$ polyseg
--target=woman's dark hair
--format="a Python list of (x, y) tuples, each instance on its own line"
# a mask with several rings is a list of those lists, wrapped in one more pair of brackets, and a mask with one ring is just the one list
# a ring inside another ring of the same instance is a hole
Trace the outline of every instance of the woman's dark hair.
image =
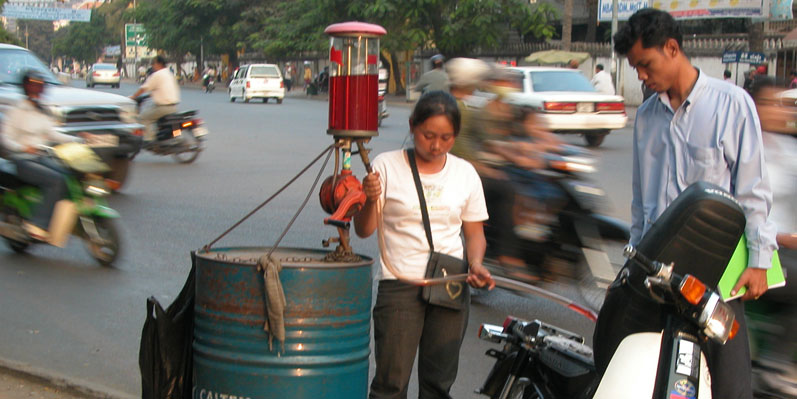
[(428, 119), (435, 116), (442, 115), (446, 117), (452, 124), (454, 128), (454, 135), (457, 136), (460, 129), (461, 115), (456, 102), (453, 96), (443, 91), (431, 91), (422, 95), (416, 104), (409, 119), (411, 128), (421, 125)]
[(625, 25), (615, 34), (614, 39), (615, 43), (614, 48), (616, 52), (622, 55), (626, 55), (637, 41), (637, 40), (642, 39), (642, 48), (661, 47), (670, 39), (675, 39), (681, 49), (682, 47), (682, 33), (679, 25), (669, 13), (660, 10), (649, 8), (638, 10), (633, 14)]

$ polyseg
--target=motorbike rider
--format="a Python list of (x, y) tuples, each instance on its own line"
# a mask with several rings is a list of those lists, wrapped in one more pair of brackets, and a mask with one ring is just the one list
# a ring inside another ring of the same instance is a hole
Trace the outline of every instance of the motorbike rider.
[(141, 122), (145, 127), (145, 134), (144, 138), (145, 142), (150, 142), (154, 140), (156, 131), (154, 124), (162, 117), (177, 112), (177, 105), (180, 100), (180, 94), (179, 87), (175, 78), (171, 71), (166, 66), (166, 61), (163, 56), (159, 55), (153, 60), (152, 67), (153, 71), (142, 85), (130, 98), (134, 99), (146, 92), (149, 92), (154, 106), (139, 115)]
[(208, 88), (210, 84), (211, 80), (215, 82), (216, 76), (216, 71), (215, 67), (211, 65), (207, 70), (203, 77), (203, 88), (205, 92), (208, 92)]
[(22, 86), (26, 97), (7, 112), (3, 120), (0, 141), (10, 160), (16, 164), (18, 179), (41, 189), (43, 198), (33, 211), (32, 219), (24, 222), (23, 227), (32, 238), (41, 241), (49, 242), (48, 226), (53, 215), (56, 202), (66, 197), (68, 190), (64, 172), (48, 158), (40, 156), (42, 147), (55, 143), (80, 142), (80, 138), (60, 133), (55, 130), (55, 125), (49, 114), (38, 102), (45, 88), (45, 78), (35, 70), (29, 70), (22, 76)]
[(440, 90), (445, 91), (449, 91), (449, 79), (447, 74), (443, 67), (446, 58), (440, 54), (436, 54), (430, 58), (433, 69), (423, 74), (415, 86), (414, 91), (423, 93)]

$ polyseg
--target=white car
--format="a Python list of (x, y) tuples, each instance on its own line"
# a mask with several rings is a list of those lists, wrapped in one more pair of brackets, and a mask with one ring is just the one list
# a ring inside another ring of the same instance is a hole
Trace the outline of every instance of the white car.
[(252, 64), (242, 66), (238, 69), (229, 85), (228, 91), (230, 100), (232, 103), (237, 99), (242, 99), (247, 102), (254, 98), (261, 98), (265, 104), (271, 98), (275, 99), (278, 104), (281, 104), (285, 95), (285, 89), (282, 75), (278, 66), (273, 64)]
[(114, 88), (119, 88), (121, 79), (119, 71), (115, 65), (111, 64), (97, 63), (90, 68), (86, 75), (86, 87), (93, 87), (98, 84), (109, 85)]
[(513, 93), (507, 99), (513, 103), (530, 107), (537, 111), (541, 124), (552, 132), (559, 133), (575, 133), (583, 135), (588, 146), (593, 147), (599, 146), (610, 131), (625, 127), (628, 119), (625, 109), (623, 96), (598, 93), (590, 82), (579, 70), (549, 67), (513, 67), (512, 69), (523, 73), (523, 89), (521, 93)]

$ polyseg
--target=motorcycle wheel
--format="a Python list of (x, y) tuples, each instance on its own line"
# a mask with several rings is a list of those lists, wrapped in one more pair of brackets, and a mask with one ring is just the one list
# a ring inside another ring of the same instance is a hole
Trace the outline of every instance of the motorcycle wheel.
[(177, 153), (172, 154), (173, 159), (179, 163), (186, 164), (191, 163), (196, 160), (201, 150), (191, 150), (188, 151)]
[(15, 253), (22, 254), (26, 253), (28, 248), (29, 248), (30, 244), (29, 242), (18, 241), (8, 238), (4, 237), (7, 244)]
[(86, 234), (84, 238), (88, 249), (92, 257), (103, 266), (110, 266), (118, 257), (120, 250), (119, 236), (115, 225), (111, 219), (98, 219), (93, 219), (99, 236), (99, 240), (93, 240)]

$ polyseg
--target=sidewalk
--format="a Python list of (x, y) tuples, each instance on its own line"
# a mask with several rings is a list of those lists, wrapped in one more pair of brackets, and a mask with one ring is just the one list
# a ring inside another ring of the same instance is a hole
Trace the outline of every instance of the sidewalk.
[(133, 399), (126, 395), (107, 392), (101, 387), (96, 387), (89, 382), (71, 380), (61, 376), (55, 375), (43, 370), (37, 369), (25, 364), (16, 363), (0, 358), (0, 398), (5, 399)]

